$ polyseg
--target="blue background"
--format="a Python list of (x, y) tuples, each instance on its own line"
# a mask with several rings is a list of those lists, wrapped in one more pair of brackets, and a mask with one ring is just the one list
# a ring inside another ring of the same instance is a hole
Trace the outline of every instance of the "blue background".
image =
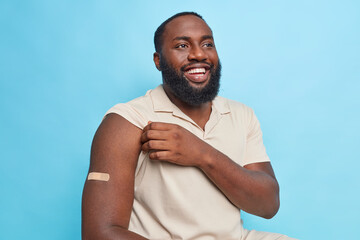
[(0, 158), (0, 239), (80, 239), (82, 189), (88, 168), (91, 140), (104, 114), (113, 104), (129, 101), (161, 83), (161, 76), (152, 63), (153, 45), (153, 34), (159, 24), (170, 16), (180, 11), (191, 10), (201, 13), (212, 28), (223, 67), (221, 95), (243, 102), (254, 109), (262, 125), (265, 144), (281, 187), (281, 209), (271, 221), (244, 214), (245, 227), (260, 230), (278, 232), (302, 239), (355, 239), (357, 235), (360, 195), (359, 191), (360, 97), (360, 2), (355, 0), (252, 1), (52, 1), (0, 1), (0, 141), (1, 145)]

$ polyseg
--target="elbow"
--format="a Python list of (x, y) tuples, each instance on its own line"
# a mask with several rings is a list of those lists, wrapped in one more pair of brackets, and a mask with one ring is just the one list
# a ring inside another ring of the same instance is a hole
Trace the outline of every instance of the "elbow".
[(268, 195), (261, 198), (262, 200), (258, 202), (254, 205), (253, 206), (252, 210), (249, 209), (239, 208), (251, 214), (261, 217), (265, 219), (270, 219), (274, 217), (277, 213), (279, 209), (280, 205), (279, 197), (277, 194), (273, 194), (270, 198), (269, 195)]
[(269, 200), (261, 206), (263, 207), (258, 209), (257, 213), (253, 213), (256, 215), (265, 219), (270, 219), (274, 217), (277, 213), (279, 209), (280, 203), (279, 204), (279, 199), (278, 197), (271, 200)]
[(270, 219), (274, 217), (277, 213), (280, 207), (280, 205), (279, 190), (278, 185), (276, 189), (273, 193), (272, 200), (268, 201), (269, 205), (268, 205), (264, 215), (262, 217), (266, 219)]
[(274, 203), (270, 205), (267, 210), (261, 217), (265, 218), (266, 219), (270, 219), (274, 217), (277, 213), (279, 209), (280, 205), (279, 199), (278, 197), (272, 202)]
[(268, 194), (268, 197), (266, 203), (266, 208), (263, 209), (263, 214), (260, 216), (266, 219), (270, 219), (274, 217), (277, 213), (280, 207), (279, 188), (277, 181), (275, 181), (271, 193)]
[(260, 203), (256, 205), (258, 206), (256, 208), (255, 205), (253, 211), (247, 210), (243, 208), (239, 208), (251, 214), (261, 217), (265, 219), (270, 219), (274, 217), (277, 213), (279, 209), (279, 202), (278, 198), (273, 200), (272, 200), (265, 203), (262, 203), (261, 207), (259, 207)]

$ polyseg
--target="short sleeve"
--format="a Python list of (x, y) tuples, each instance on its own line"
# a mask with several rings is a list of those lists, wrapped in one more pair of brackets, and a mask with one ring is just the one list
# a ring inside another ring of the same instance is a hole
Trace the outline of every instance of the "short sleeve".
[(115, 113), (123, 117), (138, 128), (142, 129), (146, 126), (147, 122), (143, 115), (137, 110), (132, 106), (128, 103), (119, 103), (121, 104), (117, 104), (111, 108), (106, 112), (105, 116), (111, 113)]
[(270, 160), (266, 152), (265, 146), (264, 146), (263, 142), (262, 133), (259, 122), (252, 109), (248, 108), (248, 120), (247, 129), (246, 144), (245, 157), (244, 161), (245, 163), (244, 165), (253, 163), (262, 162), (269, 162)]

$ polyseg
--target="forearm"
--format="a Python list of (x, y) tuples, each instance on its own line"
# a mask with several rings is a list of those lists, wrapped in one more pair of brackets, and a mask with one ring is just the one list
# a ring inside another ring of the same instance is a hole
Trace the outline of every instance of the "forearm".
[(266, 218), (270, 218), (274, 216), (278, 210), (279, 206), (279, 187), (275, 178), (262, 171), (250, 170), (240, 166), (225, 155), (213, 148), (204, 157), (199, 167), (209, 178), (226, 196), (235, 206), (249, 213)]

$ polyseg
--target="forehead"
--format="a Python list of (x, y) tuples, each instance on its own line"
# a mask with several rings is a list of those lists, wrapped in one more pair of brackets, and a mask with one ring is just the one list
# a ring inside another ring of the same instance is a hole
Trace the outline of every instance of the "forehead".
[(208, 25), (201, 19), (195, 16), (191, 15), (184, 15), (186, 16), (181, 16), (176, 18), (171, 21), (166, 25), (163, 37), (164, 37), (165, 42), (170, 40), (170, 41), (174, 38), (181, 36), (184, 36), (192, 38), (200, 37), (205, 35), (209, 35), (212, 36), (212, 32)]

